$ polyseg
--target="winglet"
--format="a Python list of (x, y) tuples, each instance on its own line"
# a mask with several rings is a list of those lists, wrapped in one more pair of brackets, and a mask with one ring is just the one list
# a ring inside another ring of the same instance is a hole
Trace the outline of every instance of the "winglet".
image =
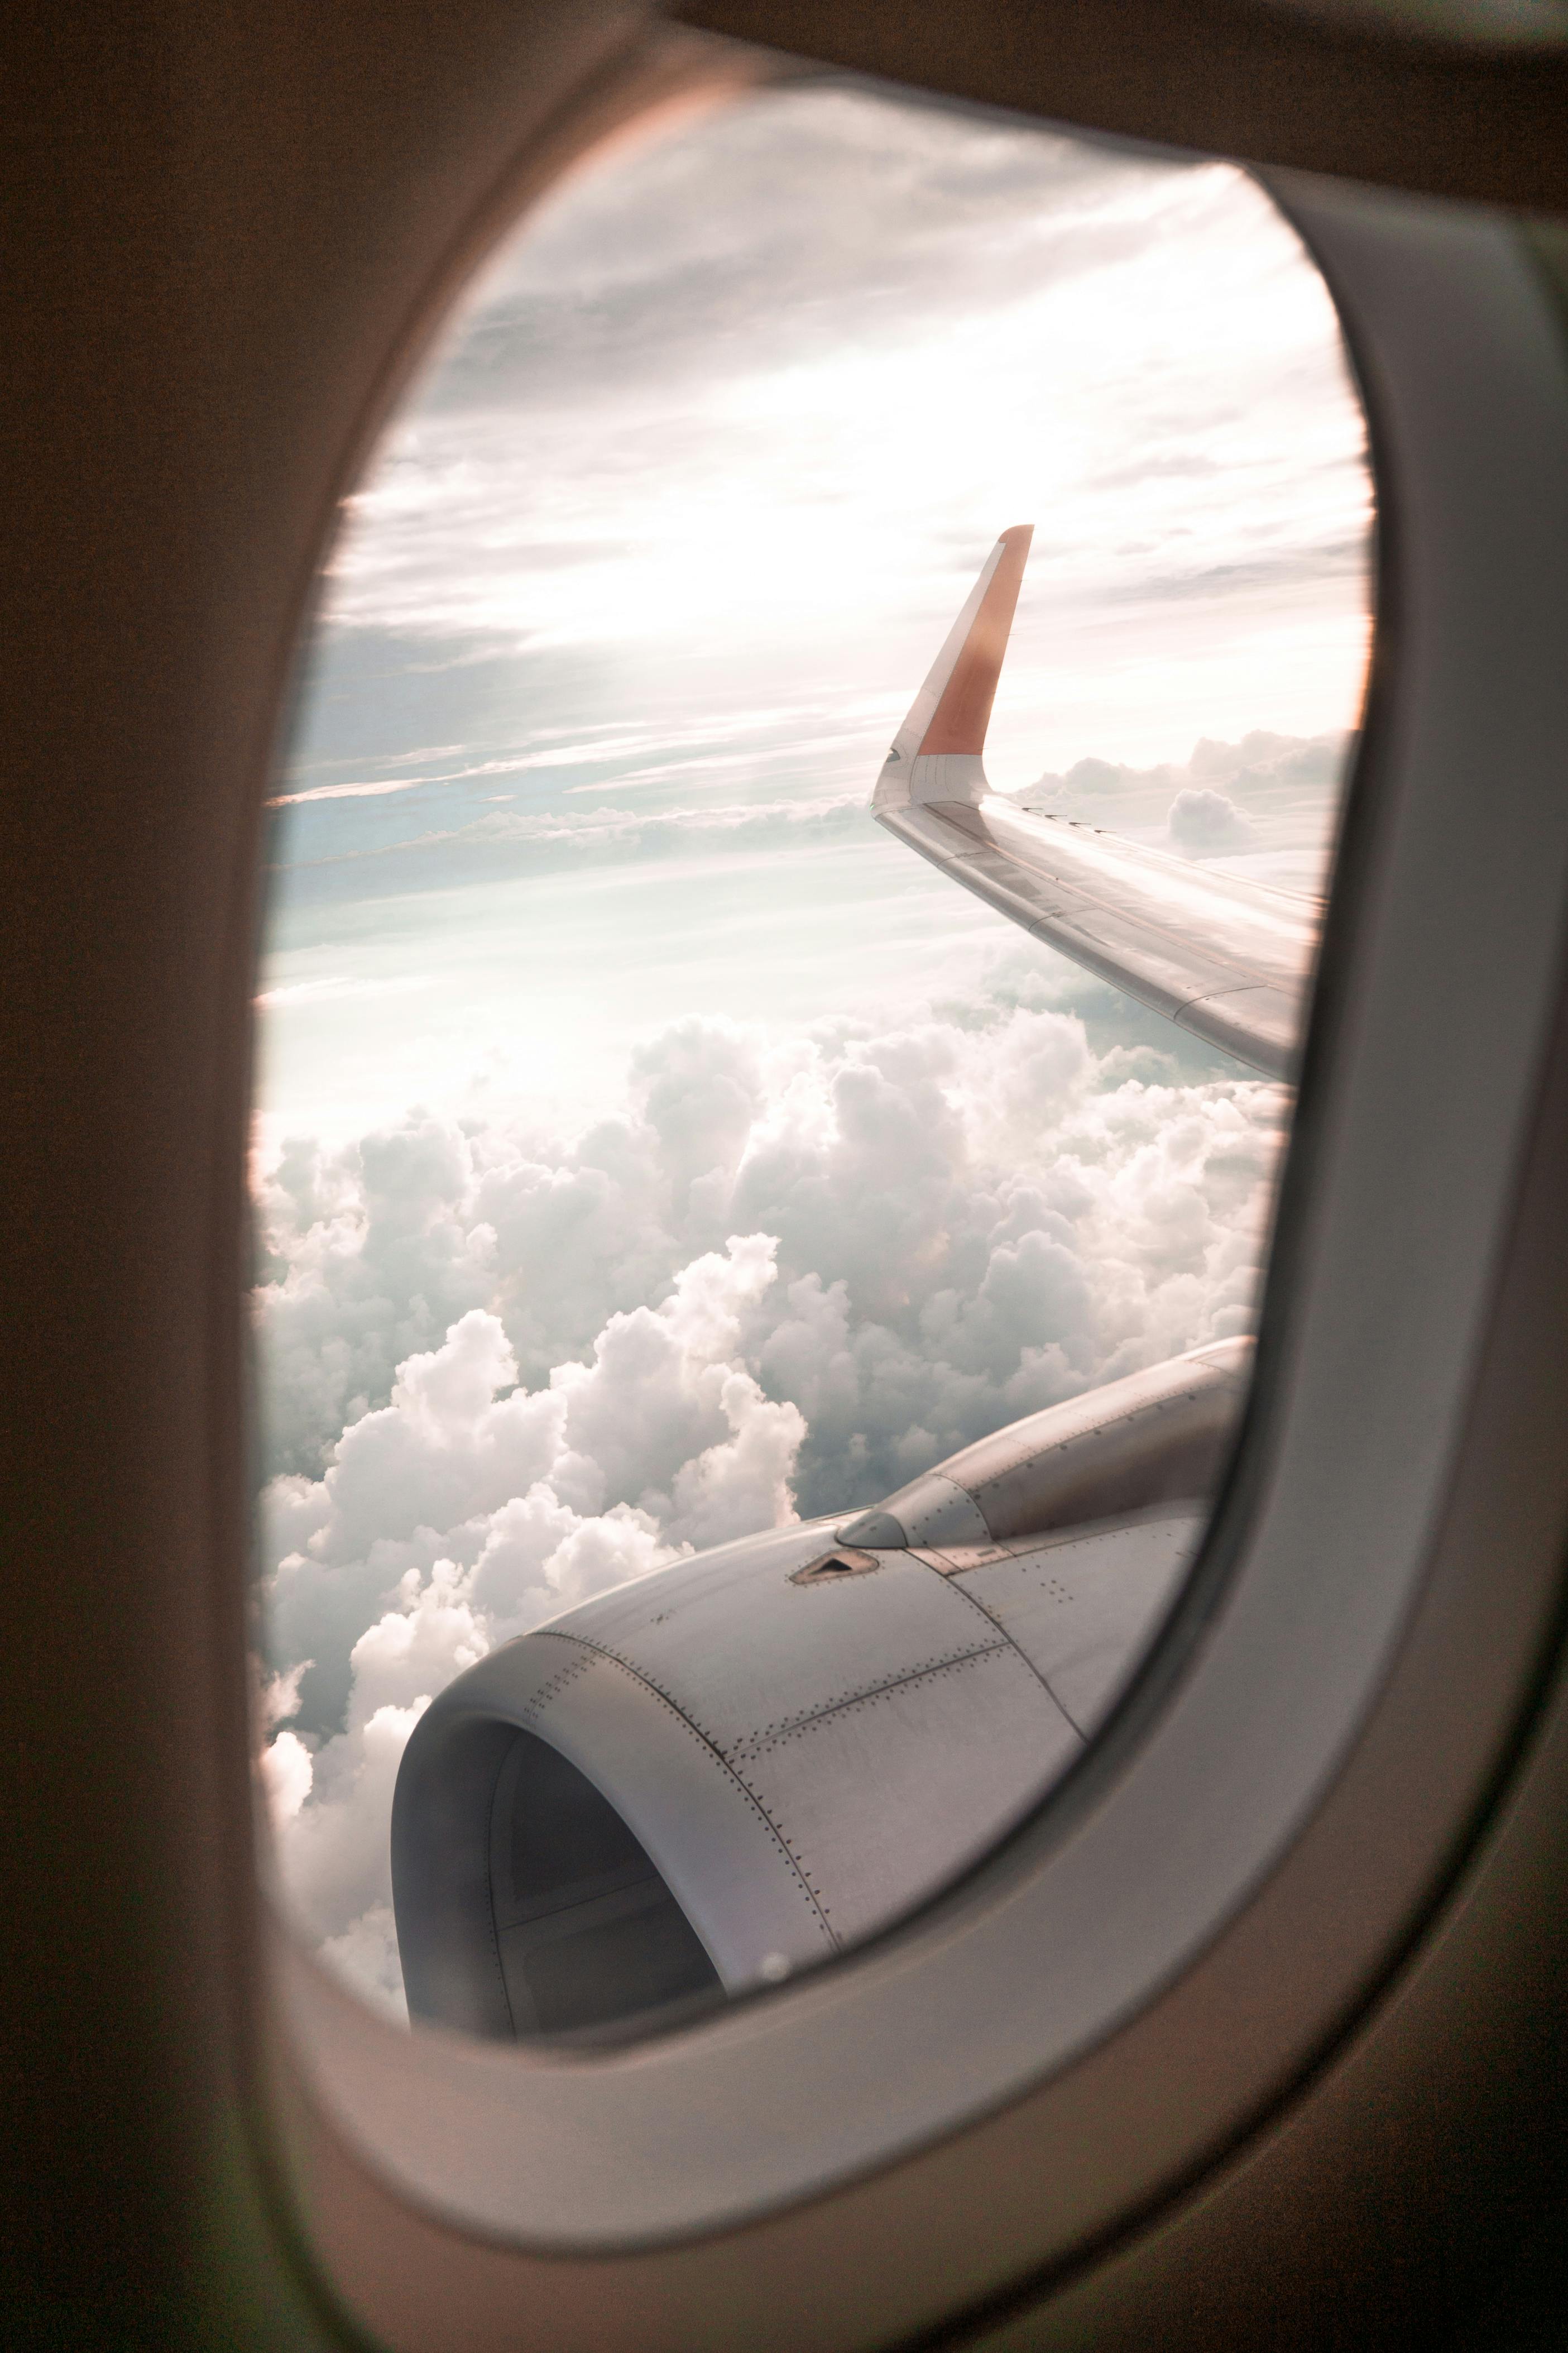
[(995, 544), (893, 744), (873, 795), (873, 810), (904, 807), (921, 800), (977, 801), (987, 789), (982, 756), (994, 695), (1033, 534), (1033, 525), (1008, 528)]

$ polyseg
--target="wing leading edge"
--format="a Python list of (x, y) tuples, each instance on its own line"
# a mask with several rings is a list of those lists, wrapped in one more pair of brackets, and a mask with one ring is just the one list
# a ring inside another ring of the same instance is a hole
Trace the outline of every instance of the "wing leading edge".
[(889, 751), (873, 795), (872, 813), (891, 833), (1030, 933), (1194, 1034), (1271, 1077), (1289, 1077), (1293, 1068), (1320, 923), (1319, 904), (1247, 879), (1217, 873), (1075, 820), (1026, 810), (988, 788), (983, 747), (1033, 531), (1026, 526), (1011, 528), (998, 540)]

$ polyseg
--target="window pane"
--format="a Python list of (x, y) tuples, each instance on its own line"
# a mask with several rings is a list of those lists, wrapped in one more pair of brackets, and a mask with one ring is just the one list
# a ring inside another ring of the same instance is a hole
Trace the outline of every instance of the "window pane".
[[(399, 1905), (440, 1907), (465, 1870), (508, 1948), (447, 2000), (467, 1930), (403, 1925), (425, 2008), (500, 2035), (669, 2022), (716, 1994), (767, 1985), (886, 1925), (973, 1860), (1079, 1756), (1152, 1636), (1198, 1539), (1242, 1390), (1289, 1089), (1197, 1029), (1103, 976), (1130, 949), (1122, 844), (1147, 853), (1151, 891), (1211, 876), (1221, 902), (1314, 933), (1368, 646), (1370, 499), (1363, 422), (1326, 290), (1288, 225), (1247, 177), (826, 85), (752, 99), (581, 172), (523, 226), (475, 285), (344, 513), (276, 822), (256, 1125), (268, 1778), (287, 1898), (306, 1936), (365, 1994), (404, 2015), (389, 1836), (394, 1782), (416, 1722), (483, 1660), (475, 1715), (436, 1740), (407, 1831)], [(1006, 812), (943, 866), (870, 818), (889, 745), (1004, 526), (1036, 526), (984, 756), (991, 787), (1108, 859), (1094, 940), (1010, 924)]]

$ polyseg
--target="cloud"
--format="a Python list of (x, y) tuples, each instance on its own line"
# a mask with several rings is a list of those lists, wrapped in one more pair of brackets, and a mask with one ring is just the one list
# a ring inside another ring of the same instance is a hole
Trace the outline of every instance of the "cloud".
[(1179, 850), (1196, 859), (1250, 849), (1257, 835), (1232, 799), (1211, 787), (1187, 787), (1179, 792), (1171, 805), (1167, 823), (1171, 843)]
[[(489, 409), (547, 384), (556, 397), (595, 400), (629, 365), (670, 389), (742, 359), (777, 365), (813, 358), (828, 340), (874, 341), (886, 313), (940, 308), (955, 323), (1016, 292), (1020, 280), (1074, 277), (1140, 243), (1175, 173), (1080, 141), (892, 103), (880, 91), (842, 87), (754, 96), (567, 184), (476, 283), (440, 385), (441, 406), (456, 414)], [(581, 548), (565, 537), (547, 544), (557, 565), (580, 561)], [(760, 274), (773, 290), (770, 305), (753, 308), (750, 288)], [(745, 351), (735, 348), (738, 313), (745, 312)]]
[[(694, 670), (708, 670), (698, 708), (779, 698), (782, 684), (885, 682), (909, 695), (1002, 521), (1037, 513), (1044, 533), (1026, 596), (1063, 678), (1102, 661), (1112, 628), (1118, 707), (1143, 687), (1128, 652), (1169, 641), (1173, 602), (1233, 615), (1243, 636), (1270, 596), (1336, 615), (1362, 605), (1367, 509), (1362, 427), (1322, 281), (1269, 199), (1232, 166), (1139, 156), (1030, 126), (986, 122), (861, 89), (820, 87), (753, 98), (563, 185), (481, 277), (347, 512), (331, 569), (329, 612), (346, 632), (468, 659), (550, 659), (552, 717), (593, 676), (582, 711), (677, 718)], [(1252, 693), (1261, 654), (1249, 645), (1237, 657)], [(370, 780), (397, 773), (365, 742)], [(337, 789), (312, 776), (296, 792)]]
[(1163, 805), (1173, 794), (1224, 791), (1252, 816), (1272, 811), (1283, 797), (1296, 797), (1310, 807), (1321, 828), (1333, 792), (1344, 772), (1354, 737), (1341, 731), (1305, 738), (1254, 730), (1236, 743), (1200, 737), (1186, 765), (1163, 764), (1142, 769), (1094, 757), (1081, 759), (1064, 774), (1047, 773), (1014, 797), (1024, 806), (1050, 810), (1101, 802), (1108, 810), (1114, 805), (1119, 823), (1138, 800)]
[(1141, 768), (1095, 758), (1082, 759), (1062, 774), (1047, 774), (1015, 797), (1024, 807), (1076, 818), (1194, 860), (1246, 860), (1237, 871), (1296, 892), (1316, 895), (1323, 891), (1332, 846), (1331, 816), (1354, 744), (1353, 734), (1338, 732), (1305, 738), (1257, 730), (1235, 743), (1200, 737), (1188, 761)]
[(261, 1712), (264, 1722), (269, 1726), (286, 1723), (299, 1714), (300, 1703), (300, 1686), (302, 1676), (315, 1662), (310, 1660), (300, 1660), (286, 1671), (273, 1675), (266, 1682), (261, 1694)]
[(529, 815), (498, 814), (477, 819), (458, 832), (427, 835), (400, 847), (421, 851), (454, 840), (525, 846), (531, 853), (547, 847), (636, 849), (645, 853), (662, 845), (676, 846), (680, 837), (697, 834), (754, 834), (764, 840), (776, 834), (837, 818), (864, 819), (865, 793), (858, 792), (740, 804), (704, 804), (650, 812), (604, 805), (585, 811), (561, 811)]
[(363, 1998), (397, 2021), (406, 2021), (407, 2012), (396, 1942), (395, 1920), (390, 1902), (372, 1905), (341, 1935), (325, 1940), (321, 1949), (324, 1960), (361, 1993)]
[(275, 1821), (280, 1825), (293, 1821), (310, 1792), (314, 1777), (311, 1754), (296, 1734), (285, 1730), (277, 1735), (263, 1752), (262, 1767), (265, 1790)]
[(267, 1274), (256, 1296), (273, 1471), (262, 1504), (275, 1735), (265, 1759), (285, 1882), (313, 1937), (375, 2000), (395, 2003), (385, 1824), (401, 1746), (428, 1698), (487, 1650), (594, 1593), (700, 1548), (797, 1515), (864, 1505), (963, 1442), (1018, 1415), (1250, 1322), (1287, 1099), (1280, 1089), (1240, 1076), (1186, 1082), (1156, 1056), (1093, 1051), (1079, 1017), (1002, 982), (890, 1028), (841, 1019), (783, 1039), (723, 1019), (679, 1022), (636, 1051), (616, 1115), (556, 1143), (506, 1124), (461, 1127), (419, 1113), (336, 1154), (292, 1142), (258, 1188)]
[(385, 779), (321, 786), (270, 798), (265, 806), (276, 808), (309, 803), (350, 798), (378, 797), (416, 789), (425, 783), (437, 781), (432, 778), (411, 777), (399, 779)]

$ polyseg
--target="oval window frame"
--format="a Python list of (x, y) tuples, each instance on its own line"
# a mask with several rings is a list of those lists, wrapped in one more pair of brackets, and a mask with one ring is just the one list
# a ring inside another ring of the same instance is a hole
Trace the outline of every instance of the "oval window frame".
[[(296, 2165), (320, 2165), (324, 2127), (416, 2214), (548, 2263), (643, 2255), (795, 2214), (835, 2187), (866, 2203), (895, 2168), (939, 2182), (944, 2154), (983, 2134), (1018, 2151), (1029, 2216), (1002, 2195), (984, 2228), (962, 2197), (963, 2247), (924, 2194), (912, 2285), (978, 2286), (1022, 2228), (1044, 2263), (1089, 2244), (1198, 2168), (1270, 2105), (1354, 2015), (1455, 1864), (1455, 1835), (1508, 1751), (1554, 1620), (1556, 1567), (1533, 1556), (1489, 1583), (1445, 1541), (1450, 1441), (1479, 1380), (1496, 1251), (1508, 1229), (1558, 980), (1568, 826), (1549, 823), (1545, 748), (1568, 717), (1568, 685), (1553, 690), (1541, 622), (1568, 589), (1568, 473), (1535, 461), (1568, 413), (1560, 318), (1519, 230), (1497, 216), (1272, 176), (1334, 291), (1370, 409), (1380, 512), (1379, 638), (1373, 691), (1347, 821), (1268, 1284), (1257, 1384), (1237, 1457), (1184, 1602), (1088, 1767), (986, 1866), (911, 1923), (826, 1972), (654, 2045), (567, 2059), (390, 2030), (338, 1990), (278, 1932), (273, 1981), (296, 2091), (279, 2109)], [(1274, 1771), (1247, 1771), (1232, 1745), (1223, 1777), (1246, 1820), (1197, 1862), (1172, 1834), (1173, 1805), (1202, 1813), (1199, 1770), (1226, 1724), (1272, 1749)], [(1415, 1151), (1445, 1176), (1395, 1269), (1368, 1267), (1362, 1240)], [(1116, 1945), (1045, 1984), (1037, 1973), (1040, 1923), (1094, 1889), (1121, 1891), (1099, 1925)], [(1353, 1479), (1352, 1396), (1368, 1377), (1405, 1398), (1398, 1482)], [(1493, 695), (1467, 694), (1477, 628), (1510, 639), (1512, 759), (1497, 752)], [(1313, 1963), (1278, 1972), (1269, 2012), (1237, 2047), (1234, 2001), (1258, 1945)], [(1311, 1677), (1313, 1722), (1280, 1717), (1280, 1681), (1258, 1682), (1265, 1635)], [(1462, 1676), (1464, 1729), (1415, 1788), (1411, 1758)], [(1366, 1857), (1390, 1848), (1368, 1775), (1402, 1788), (1388, 1869), (1371, 1885)], [(1302, 1546), (1336, 1560), (1336, 1582), (1303, 1619)], [(1511, 563), (1504, 612), (1479, 609), (1500, 531)], [(1323, 1895), (1347, 1853), (1358, 1859), (1325, 1951)], [(1345, 1482), (1332, 1514), (1308, 1504), (1328, 1462)], [(1431, 1271), (1423, 1316), (1410, 1316), (1415, 1261)], [(1502, 779), (1483, 813), (1474, 807), (1477, 766)], [(1158, 2084), (1159, 2130), (1136, 2084)]]

